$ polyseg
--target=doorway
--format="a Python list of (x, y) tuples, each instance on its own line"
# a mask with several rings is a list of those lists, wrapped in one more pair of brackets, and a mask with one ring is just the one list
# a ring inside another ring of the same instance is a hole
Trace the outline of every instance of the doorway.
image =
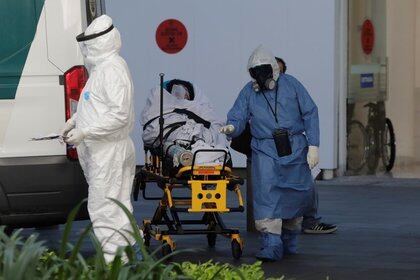
[[(386, 159), (395, 159), (389, 174), (394, 177), (405, 178), (420, 178), (420, 107), (420, 0), (392, 1), (370, 0), (348, 0), (348, 76), (347, 99), (347, 174), (380, 174), (387, 170)], [(392, 137), (390, 131), (390, 126), (394, 132)], [(395, 146), (390, 145), (395, 139)], [(395, 157), (391, 154), (395, 151)]]
[(367, 174), (374, 174), (378, 172), (388, 172), (393, 169), (396, 155), (395, 136), (392, 120), (386, 114), (386, 103), (388, 99), (388, 77), (387, 40), (386, 1), (380, 0), (350, 0), (348, 10), (348, 65), (347, 106), (347, 171), (348, 175)]

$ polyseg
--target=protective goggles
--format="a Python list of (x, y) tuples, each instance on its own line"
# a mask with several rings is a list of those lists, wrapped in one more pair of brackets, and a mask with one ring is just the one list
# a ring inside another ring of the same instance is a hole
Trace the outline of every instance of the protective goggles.
[(81, 42), (90, 40), (101, 36), (111, 31), (114, 27), (112, 24), (110, 27), (105, 30), (98, 33), (93, 34), (89, 35), (85, 35), (85, 33), (84, 32), (80, 34), (76, 37), (77, 42)]

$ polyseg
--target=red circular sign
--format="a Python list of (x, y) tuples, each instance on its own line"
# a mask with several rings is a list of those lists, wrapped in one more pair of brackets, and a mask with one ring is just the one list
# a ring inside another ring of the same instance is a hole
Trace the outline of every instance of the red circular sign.
[(174, 54), (180, 52), (185, 46), (187, 42), (188, 38), (188, 34), (187, 30), (183, 24), (183, 23), (175, 19), (169, 19), (162, 22), (158, 27), (156, 31), (156, 42), (160, 49), (165, 52), (170, 54)]
[(361, 40), (362, 48), (364, 53), (369, 55), (372, 51), (374, 46), (375, 38), (375, 34), (374, 27), (372, 21), (367, 19), (368, 20), (365, 20), (362, 26), (361, 35)]

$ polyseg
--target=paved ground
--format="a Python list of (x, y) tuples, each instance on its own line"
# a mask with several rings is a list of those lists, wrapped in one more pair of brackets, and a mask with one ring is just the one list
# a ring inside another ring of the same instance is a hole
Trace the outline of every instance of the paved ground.
[[(420, 279), (420, 180), (412, 179), (396, 179), (385, 177), (368, 177), (347, 177), (327, 182), (319, 182), (318, 187), (320, 196), (321, 210), (325, 222), (335, 222), (339, 224), (339, 232), (329, 235), (301, 235), (300, 240), (300, 255), (288, 257), (281, 262), (266, 264), (264, 268), (268, 276), (279, 276), (285, 274), (287, 278), (300, 279), (335, 279)], [(200, 251), (181, 255), (174, 260), (179, 261), (190, 260), (197, 261), (205, 261), (209, 259), (220, 262), (232, 262), (230, 245), (227, 239), (219, 238), (215, 249), (208, 249), (205, 238), (200, 236), (176, 237), (178, 249), (195, 248)], [(245, 232), (245, 214), (226, 215), (225, 223), (242, 229), (246, 244), (243, 257), (239, 263), (254, 263), (254, 254), (258, 248), (258, 238), (256, 234)], [(58, 229), (36, 230), (52, 247), (57, 247), (63, 226)], [(151, 215), (155, 204), (141, 201), (135, 203), (136, 217), (140, 220)], [(73, 238), (77, 237), (86, 222), (78, 222), (73, 232)], [(87, 241), (83, 250), (87, 254), (92, 252), (91, 245)], [(26, 235), (34, 230), (25, 230)], [(152, 248), (158, 245), (152, 242)]]

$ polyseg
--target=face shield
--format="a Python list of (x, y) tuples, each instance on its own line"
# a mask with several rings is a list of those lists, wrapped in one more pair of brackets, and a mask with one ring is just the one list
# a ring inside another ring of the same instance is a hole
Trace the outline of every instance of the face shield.
[(114, 54), (118, 53), (121, 47), (121, 39), (117, 28), (113, 24), (112, 19), (106, 15), (101, 15), (101, 16), (93, 20), (83, 33), (79, 34), (76, 38), (78, 42), (84, 59), (84, 63), (89, 72), (93, 71), (94, 67), (110, 57)]
[[(178, 79), (175, 79), (168, 81), (165, 83), (165, 87), (168, 92), (172, 95), (178, 97), (176, 98), (185, 99), (191, 101), (193, 101), (195, 97), (194, 87), (193, 86), (190, 82), (183, 80)], [(175, 87), (179, 87), (180, 86), (183, 88), (178, 88), (174, 90)], [(186, 98), (185, 94), (187, 94)]]

